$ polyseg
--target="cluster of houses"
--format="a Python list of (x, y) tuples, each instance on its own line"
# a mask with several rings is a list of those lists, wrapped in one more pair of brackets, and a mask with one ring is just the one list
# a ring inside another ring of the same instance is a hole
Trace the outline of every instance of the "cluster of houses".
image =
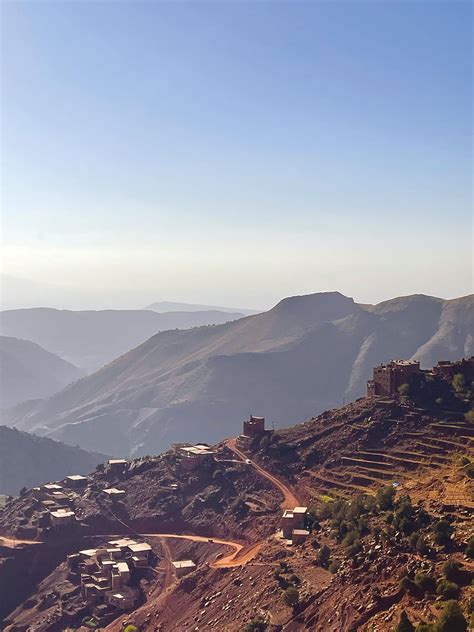
[(38, 514), (38, 523), (40, 527), (52, 527), (59, 528), (70, 525), (76, 521), (76, 516), (71, 507), (74, 496), (73, 492), (77, 492), (85, 487), (87, 483), (87, 477), (77, 474), (68, 476), (60, 483), (48, 483), (38, 487), (33, 488), (32, 492), (41, 508)]
[(140, 597), (138, 588), (133, 585), (139, 577), (141, 572), (149, 567), (155, 557), (152, 548), (147, 542), (139, 542), (126, 537), (108, 541), (108, 546), (102, 548), (82, 550), (67, 557), (67, 561), (69, 569), (69, 579), (79, 581), (81, 588), (81, 594), (85, 603), (92, 608), (92, 613), (100, 622), (115, 614), (117, 610), (126, 611), (134, 609), (137, 605)]

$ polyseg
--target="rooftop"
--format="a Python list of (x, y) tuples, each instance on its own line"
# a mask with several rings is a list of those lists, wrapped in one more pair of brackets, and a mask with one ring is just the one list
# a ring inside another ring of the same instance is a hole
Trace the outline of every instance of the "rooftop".
[(78, 481), (86, 481), (87, 479), (87, 477), (82, 475), (76, 474), (74, 475), (69, 475), (65, 478), (67, 478), (67, 480)]
[(55, 517), (55, 518), (59, 518), (74, 517), (75, 515), (74, 511), (63, 509), (59, 509), (57, 510), (51, 511), (51, 515)]
[(304, 514), (308, 512), (308, 507), (302, 506), (298, 506), (293, 509), (293, 513), (296, 514)]
[(109, 465), (122, 465), (127, 464), (127, 460), (123, 459), (110, 459), (108, 462)]
[(196, 567), (196, 564), (191, 560), (182, 560), (180, 561), (176, 561), (172, 562), (173, 566), (178, 569), (179, 568), (192, 568)]
[(115, 488), (106, 488), (108, 489), (103, 489), (104, 493), (111, 495), (124, 495), (126, 491)]
[(147, 543), (143, 542), (144, 543), (137, 543), (129, 544), (128, 547), (133, 553), (148, 551), (152, 551), (152, 547)]

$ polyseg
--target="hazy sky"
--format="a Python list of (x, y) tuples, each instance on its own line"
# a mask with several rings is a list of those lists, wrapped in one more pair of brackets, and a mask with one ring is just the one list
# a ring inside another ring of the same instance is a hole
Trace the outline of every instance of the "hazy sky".
[(101, 2), (18, 1), (2, 3), (2, 190), (2, 271), (44, 289), (43, 302), (79, 307), (136, 306), (162, 299), (264, 308), (283, 296), (335, 289), (366, 303), (416, 291), (450, 298), (472, 292), (472, 6), (470, 2), (357, 2)]

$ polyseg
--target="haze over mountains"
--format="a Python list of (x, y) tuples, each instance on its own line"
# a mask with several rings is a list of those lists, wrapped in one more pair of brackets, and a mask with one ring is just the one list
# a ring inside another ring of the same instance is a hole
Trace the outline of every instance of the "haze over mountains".
[(451, 359), (474, 354), (474, 295), (448, 300), (421, 295), (398, 298), (372, 306), (360, 305), (337, 292), (286, 298), (269, 311), (218, 326), (181, 331), (167, 331), (156, 335), (97, 372), (73, 384), (44, 402), (23, 406), (6, 415), (6, 423), (90, 449), (117, 454), (155, 454), (177, 441), (213, 441), (235, 434), (243, 417), (252, 412), (264, 415), (278, 425), (291, 424), (365, 393), (366, 383), (375, 364), (396, 357), (417, 357), (426, 368), (441, 359)]
[(159, 313), (168, 312), (175, 312), (180, 311), (189, 312), (218, 311), (228, 313), (238, 313), (242, 315), (251, 315), (257, 313), (257, 310), (224, 307), (220, 306), (213, 306), (196, 304), (165, 301), (157, 301), (143, 309), (155, 311)]
[(53, 441), (47, 438), (33, 435), (0, 425), (0, 494), (11, 495), (17, 495), (22, 487), (30, 487), (51, 481), (60, 480), (71, 474), (87, 474), (95, 468), (98, 463), (102, 463), (108, 459), (106, 455), (87, 452), (79, 448)]
[(7, 310), (0, 313), (0, 334), (32, 341), (87, 372), (92, 372), (133, 348), (158, 332), (170, 329), (185, 328), (224, 323), (242, 316), (242, 314), (216, 311), (176, 312), (158, 313), (148, 310), (101, 310), (75, 311), (46, 308)]
[(48, 397), (83, 375), (77, 367), (54, 354), (47, 351), (35, 343), (22, 339), (0, 336), (0, 408), (13, 406), (26, 400)]

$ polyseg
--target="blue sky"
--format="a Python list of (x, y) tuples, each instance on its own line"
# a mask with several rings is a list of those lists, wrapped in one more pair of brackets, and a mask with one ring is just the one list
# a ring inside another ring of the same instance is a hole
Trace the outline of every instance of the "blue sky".
[(4, 2), (2, 6), (2, 207), (2, 266), (4, 273), (57, 288), (56, 303), (70, 306), (72, 293), (77, 307), (136, 306), (159, 298), (265, 308), (285, 295), (335, 289), (368, 303), (414, 291), (450, 297), (472, 292), (472, 8), (469, 2), (136, 2), (38, 2)]

